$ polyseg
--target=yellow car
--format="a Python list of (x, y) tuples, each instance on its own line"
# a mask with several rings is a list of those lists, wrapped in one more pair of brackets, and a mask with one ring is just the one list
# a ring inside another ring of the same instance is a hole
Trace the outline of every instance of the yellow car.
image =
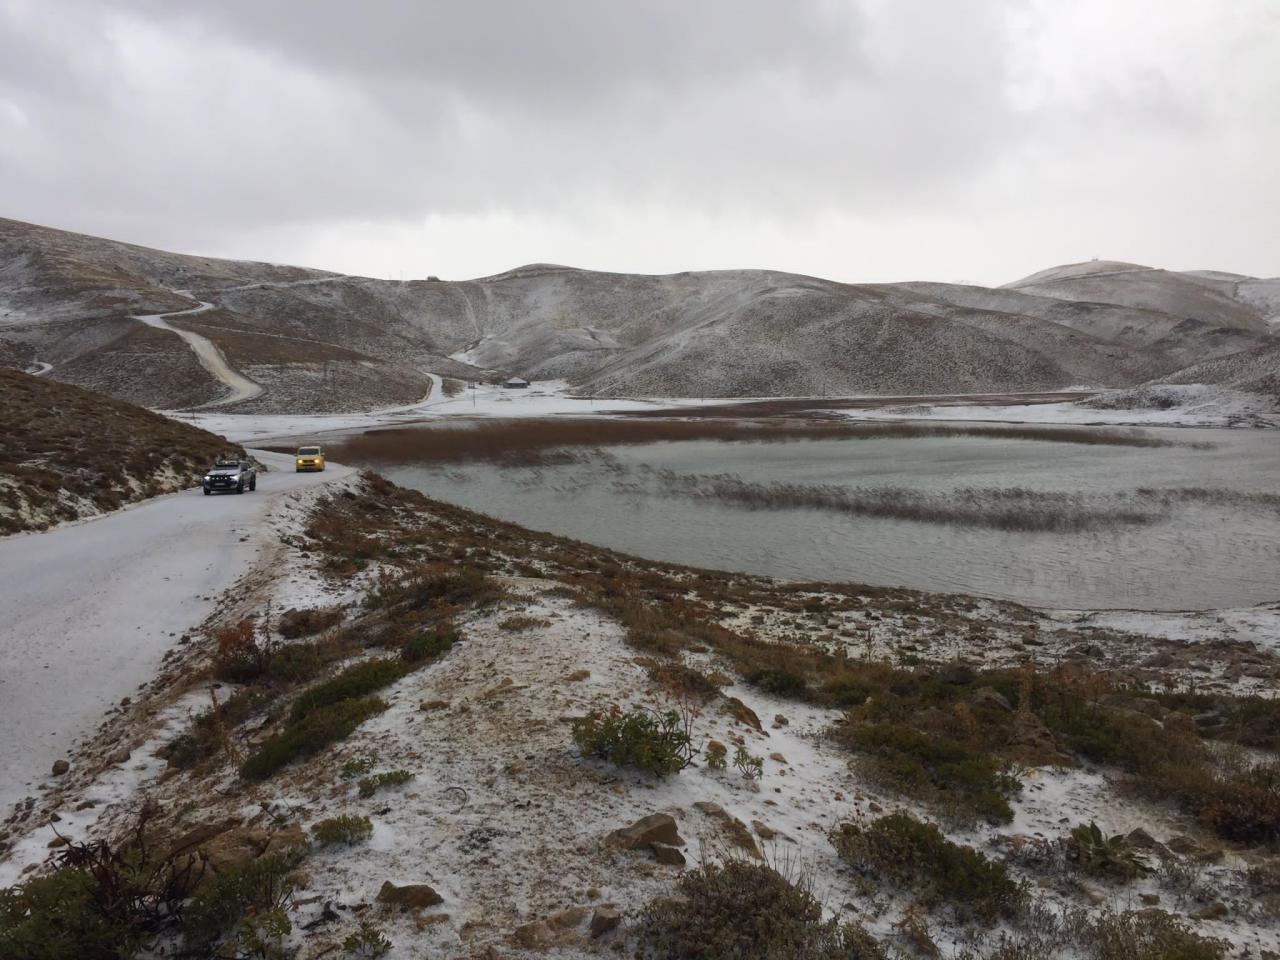
[(321, 446), (304, 446), (297, 449), (296, 458), (296, 472), (311, 471), (323, 471), (325, 467), (325, 458)]

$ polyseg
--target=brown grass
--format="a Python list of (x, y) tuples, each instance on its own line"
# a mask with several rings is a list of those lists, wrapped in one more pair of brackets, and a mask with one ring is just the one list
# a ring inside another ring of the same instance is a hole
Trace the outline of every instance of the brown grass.
[(900, 487), (849, 487), (795, 483), (753, 483), (731, 474), (709, 476), (676, 474), (670, 471), (656, 471), (665, 492), (696, 499), (717, 501), (758, 509), (776, 510), (794, 508), (819, 509), (856, 516), (985, 528), (1022, 532), (1075, 532), (1154, 523), (1165, 516), (1157, 505), (1144, 509), (1120, 497), (1090, 498), (1076, 494), (1017, 488), (961, 488), (940, 493)]
[(531, 465), (572, 460), (574, 449), (680, 441), (763, 442), (970, 437), (1111, 446), (1142, 447), (1172, 446), (1175, 442), (1133, 431), (1084, 428), (1012, 427), (894, 422), (683, 420), (672, 419), (576, 418), (568, 419), (500, 420), (459, 427), (427, 427), (372, 431), (329, 446), (334, 460), (364, 465), (453, 463), (478, 461), (514, 465)]
[(243, 448), (211, 433), (172, 420), (139, 407), (77, 387), (7, 369), (0, 369), (0, 536), (118, 508), (124, 504), (197, 484), (203, 471), (220, 455), (244, 456)]

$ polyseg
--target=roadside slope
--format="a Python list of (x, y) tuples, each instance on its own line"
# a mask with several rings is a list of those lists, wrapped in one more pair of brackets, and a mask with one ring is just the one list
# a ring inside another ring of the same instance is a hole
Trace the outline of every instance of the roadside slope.
[(0, 743), (0, 810), (31, 792), (31, 785), (71, 748), (73, 740), (93, 730), (108, 708), (152, 676), (177, 637), (196, 626), (213, 610), (214, 598), (246, 572), (269, 543), (264, 531), (266, 518), (294, 492), (348, 476), (352, 471), (336, 465), (319, 474), (293, 474), (291, 457), (255, 451), (256, 456), (274, 470), (260, 476), (255, 494), (206, 498), (197, 490), (185, 490), (87, 523), (0, 540), (0, 654), (6, 666), (0, 673), (0, 727), (9, 733)]
[(0, 503), (0, 535), (43, 528), (56, 523), (93, 516), (133, 502), (193, 486), (210, 461), (224, 453), (244, 453), (241, 447), (213, 434), (106, 396), (15, 370), (0, 368)]

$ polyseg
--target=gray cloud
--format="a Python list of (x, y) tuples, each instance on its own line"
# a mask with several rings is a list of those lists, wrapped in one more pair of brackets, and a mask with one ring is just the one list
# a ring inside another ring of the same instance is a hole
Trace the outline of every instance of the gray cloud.
[[(1203, 3), (1171, 0), (1157, 25), (1143, 20), (1140, 2), (1061, 6), (1036, 0), (810, 0), (702, 0), (698, 3), (561, 0), (515, 3), (106, 0), (0, 0), (0, 200), (7, 215), (182, 249), (264, 256), (356, 270), (370, 260), (412, 265), (429, 251), (438, 273), (479, 273), (512, 265), (497, 258), (551, 259), (543, 246), (588, 251), (594, 266), (655, 270), (728, 264), (748, 252), (767, 264), (870, 280), (854, 259), (889, 276), (1015, 276), (1031, 255), (1057, 261), (1096, 252), (1138, 259), (1146, 253), (1247, 270), (1278, 256), (1261, 231), (1241, 233), (1227, 206), (1207, 209), (1200, 196), (1179, 199), (1199, 231), (1180, 248), (1169, 243), (1169, 212), (1158, 193), (1219, 166), (1222, 192), (1238, 205), (1244, 185), (1266, 192), (1253, 205), (1278, 203), (1257, 149), (1280, 146), (1280, 74), (1258, 36), (1280, 39), (1274, 7), (1242, 1), (1205, 36)], [(420, 231), (459, 230), (487, 219), (519, 226), (490, 244), (453, 249)], [(912, 224), (928, 225), (913, 250), (886, 247)], [(762, 226), (747, 247), (743, 219)], [(659, 233), (627, 234), (628, 221)], [(1034, 223), (1035, 238), (1013, 235)]]

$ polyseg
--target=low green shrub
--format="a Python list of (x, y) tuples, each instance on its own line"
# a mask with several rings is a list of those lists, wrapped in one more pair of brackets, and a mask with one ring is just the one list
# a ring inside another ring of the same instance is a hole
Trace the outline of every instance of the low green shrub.
[(377, 928), (367, 921), (361, 921), (359, 929), (346, 937), (343, 942), (343, 948), (346, 954), (359, 960), (378, 960), (390, 951), (392, 944)]
[(184, 912), (183, 927), (188, 947), (204, 951), (235, 930), (247, 913), (259, 914), (285, 908), (291, 903), (294, 887), (293, 873), (306, 854), (300, 849), (268, 855), (218, 874), (211, 887), (191, 901)]
[(641, 934), (656, 954), (670, 960), (735, 960), (752, 957), (761, 960), (886, 960), (887, 952), (861, 927), (833, 919), (823, 920), (823, 910), (806, 877), (794, 881), (771, 866), (738, 858), (722, 864), (707, 864), (683, 874), (678, 883), (679, 899), (660, 898), (645, 907), (641, 921)]
[(289, 723), (298, 723), (311, 711), (335, 704), (341, 701), (359, 698), (382, 688), (400, 679), (407, 671), (405, 665), (393, 659), (372, 659), (350, 666), (331, 678), (305, 691), (294, 700), (289, 715)]
[(1223, 960), (1231, 946), (1229, 941), (1202, 937), (1179, 918), (1157, 908), (1139, 911), (1107, 912), (1091, 921), (1082, 938), (1087, 946), (1091, 960)]
[(1175, 798), (1205, 826), (1226, 840), (1251, 846), (1280, 847), (1280, 762), (1273, 761), (1238, 769), (1194, 768), (1163, 766), (1148, 777), (1148, 790), (1154, 795)]
[(1068, 859), (1078, 867), (1089, 874), (1126, 883), (1150, 872), (1143, 856), (1123, 835), (1106, 836), (1093, 821), (1086, 825), (1082, 824), (1073, 829), (1065, 844)]
[(954, 908), (958, 914), (987, 922), (1012, 915), (1025, 899), (1025, 889), (1010, 877), (1005, 867), (970, 847), (961, 846), (947, 839), (936, 826), (919, 821), (907, 813), (901, 812), (881, 817), (869, 825), (841, 824), (831, 835), (839, 857), (860, 873), (912, 890), (925, 904), (944, 903)]
[(736, 748), (733, 760), (734, 767), (748, 780), (760, 779), (763, 773), (763, 758), (755, 756), (749, 753), (744, 746), (740, 745)]
[(322, 846), (344, 845), (351, 846), (366, 840), (371, 836), (373, 827), (368, 817), (354, 815), (342, 815), (320, 821), (311, 827), (311, 832), (317, 842)]
[(725, 770), (727, 767), (727, 749), (724, 744), (714, 740), (708, 742), (704, 750), (707, 765), (709, 769), (716, 770)]
[(907, 795), (950, 808), (953, 813), (973, 815), (992, 822), (1010, 822), (1014, 814), (1007, 798), (1021, 789), (1019, 781), (1005, 770), (997, 757), (957, 740), (891, 723), (849, 724), (839, 735), (843, 741), (871, 757), (872, 773), (880, 782)]
[(497, 602), (505, 596), (505, 590), (483, 571), (471, 566), (429, 568), (414, 576), (401, 580), (385, 580), (373, 591), (366, 595), (365, 604), (371, 607), (386, 607), (404, 604), (416, 608), (439, 606), (484, 607)]
[(16, 886), (0, 890), (0, 955), (9, 960), (109, 960), (132, 956), (150, 939), (138, 918), (120, 918), (103, 914), (94, 907), (95, 882), (89, 872), (65, 867), (47, 876), (30, 878)]
[(675, 774), (692, 764), (695, 752), (689, 730), (689, 721), (676, 711), (659, 712), (638, 710), (625, 713), (616, 708), (605, 711), (596, 711), (573, 722), (573, 738), (584, 756), (598, 757), (619, 766), (633, 766), (659, 777)]
[(417, 634), (404, 643), (400, 650), (401, 658), (405, 663), (418, 664), (430, 659), (441, 656), (448, 651), (459, 638), (457, 631), (451, 624), (443, 624), (432, 630)]
[(289, 724), (282, 732), (269, 738), (241, 765), (240, 773), (245, 779), (254, 780), (264, 779), (294, 760), (317, 753), (330, 744), (346, 737), (365, 720), (387, 709), (387, 704), (376, 696), (359, 699), (349, 699), (311, 710), (299, 722)]
[(804, 677), (796, 673), (782, 669), (764, 669), (750, 672), (745, 679), (766, 693), (798, 699), (806, 698), (808, 691), (808, 685)]
[(69, 841), (59, 851), (52, 874), (28, 878), (11, 888), (0, 888), (0, 956), (7, 960), (114, 960), (131, 957), (152, 944), (158, 936), (172, 930), (182, 916), (183, 903), (204, 872), (203, 862), (179, 856), (156, 857), (148, 840), (148, 822), (157, 813), (154, 807), (144, 807), (129, 838), (119, 843)]
[(362, 756), (345, 761), (341, 769), (341, 778), (347, 780), (357, 778), (371, 771), (376, 763), (376, 758), (371, 756)]
[(242, 918), (228, 942), (233, 957), (246, 960), (290, 960), (297, 953), (286, 948), (285, 940), (292, 931), (292, 924), (286, 911), (278, 907), (251, 912)]
[(415, 775), (409, 771), (401, 769), (379, 773), (371, 777), (362, 778), (358, 783), (359, 796), (363, 798), (370, 798), (383, 787), (401, 785), (413, 779)]

